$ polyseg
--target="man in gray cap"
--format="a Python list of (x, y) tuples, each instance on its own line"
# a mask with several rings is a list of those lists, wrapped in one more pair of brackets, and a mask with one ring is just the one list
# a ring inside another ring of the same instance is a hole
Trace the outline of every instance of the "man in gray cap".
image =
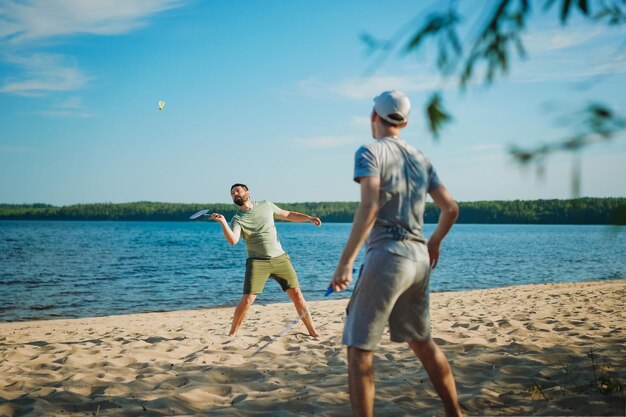
[[(441, 182), (429, 160), (420, 152), (400, 138), (400, 131), (407, 125), (410, 108), (409, 99), (399, 91), (386, 91), (375, 98), (371, 119), (371, 130), (375, 142), (361, 147), (356, 153), (354, 179), (361, 186), (361, 199), (350, 234), (330, 284), (336, 292), (346, 288), (352, 280), (353, 265), (362, 243), (366, 244), (365, 260), (352, 296), (347, 307), (343, 343), (348, 346), (349, 387), (353, 413), (358, 416), (373, 416), (374, 402), (373, 352), (382, 336), (385, 326), (389, 326), (392, 342), (407, 342), (426, 370), (449, 416), (461, 415), (454, 378), (448, 362), (442, 350), (432, 340), (429, 313), (429, 274), (438, 262), (441, 242), (458, 217), (458, 206)], [(427, 241), (422, 231), (423, 217), (428, 193), (441, 211), (437, 227)]]

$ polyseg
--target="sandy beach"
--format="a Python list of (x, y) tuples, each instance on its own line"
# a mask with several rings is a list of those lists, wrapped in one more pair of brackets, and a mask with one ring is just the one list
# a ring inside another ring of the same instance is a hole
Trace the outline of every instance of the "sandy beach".
[[(308, 302), (321, 337), (317, 340), (308, 337), (300, 323), (277, 338), (271, 339), (296, 318), (292, 304), (254, 305), (237, 338), (227, 337), (233, 308), (164, 312), (80, 319), (0, 323), (0, 416), (157, 416), (190, 415), (345, 416), (351, 414), (347, 389), (345, 348), (339, 342), (347, 300)], [(625, 280), (564, 284), (534, 285), (462, 292), (435, 293), (430, 297), (434, 336), (452, 364), (457, 382), (461, 403), (467, 415), (625, 415), (626, 355)], [(391, 344), (386, 334), (376, 354), (377, 416), (443, 416), (442, 406), (419, 362), (410, 354), (405, 344)]]

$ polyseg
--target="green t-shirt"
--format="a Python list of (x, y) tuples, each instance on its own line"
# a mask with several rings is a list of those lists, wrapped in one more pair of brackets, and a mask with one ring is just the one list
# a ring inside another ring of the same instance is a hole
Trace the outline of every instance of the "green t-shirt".
[(274, 216), (280, 213), (281, 209), (274, 204), (268, 201), (260, 201), (254, 202), (254, 206), (251, 210), (245, 211), (240, 209), (233, 217), (231, 221), (231, 229), (238, 225), (241, 229), (241, 237), (246, 241), (247, 253), (247, 258), (271, 258), (279, 256), (285, 253), (278, 239), (276, 228), (274, 220)]

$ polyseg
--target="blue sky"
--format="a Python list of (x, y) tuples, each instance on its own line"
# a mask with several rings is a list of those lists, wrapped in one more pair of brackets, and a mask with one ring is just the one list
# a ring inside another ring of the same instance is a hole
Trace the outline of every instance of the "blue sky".
[[(224, 2), (192, 0), (87, 1), (81, 0), (2, 0), (0, 6), (0, 203), (49, 203), (57, 205), (98, 202), (158, 201), (191, 203), (229, 202), (229, 186), (235, 182), (248, 183), (255, 198), (284, 202), (358, 200), (359, 188), (352, 180), (353, 152), (371, 139), (368, 119), (374, 95), (385, 89), (402, 89), (413, 101), (412, 119), (402, 136), (430, 158), (450, 192), (458, 201), (570, 198), (572, 155), (566, 154), (550, 157), (543, 176), (515, 164), (506, 151), (510, 144), (530, 147), (571, 134), (577, 121), (565, 117), (592, 102), (602, 102), (626, 114), (626, 29), (587, 24), (575, 18), (565, 29), (558, 24), (556, 9), (546, 14), (536, 9), (524, 39), (528, 54), (525, 60), (514, 59), (510, 73), (488, 88), (476, 82), (461, 94), (454, 79), (444, 79), (435, 71), (433, 49), (410, 55), (393, 53), (372, 71), (374, 61), (359, 36), (366, 32), (378, 38), (389, 38), (411, 18), (424, 18), (435, 3), (407, 1), (336, 1), (296, 2), (284, 0)], [(582, 153), (582, 196), (626, 196), (626, 142), (623, 135), (608, 143), (595, 144)], [(434, 90), (442, 90), (454, 120), (437, 142), (427, 133), (423, 111), (425, 101)], [(477, 26), (469, 19), (483, 11), (464, 10), (468, 15), (466, 38), (470, 39)], [(163, 112), (157, 109), (158, 100), (167, 102)]]

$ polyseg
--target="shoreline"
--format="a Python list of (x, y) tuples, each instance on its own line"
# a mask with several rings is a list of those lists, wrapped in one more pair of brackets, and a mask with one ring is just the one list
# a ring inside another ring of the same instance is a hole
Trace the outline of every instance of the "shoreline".
[[(307, 336), (301, 323), (273, 341), (271, 339), (296, 318), (291, 303), (254, 304), (237, 337), (227, 337), (234, 307), (142, 313), (84, 318), (8, 322), (0, 323), (0, 398), (0, 416), (27, 415), (112, 415), (116, 416), (194, 414), (209, 413), (217, 415), (329, 416), (350, 415), (345, 348), (340, 343), (343, 315), (348, 299), (309, 301), (309, 307), (321, 337), (317, 340)], [(460, 401), (467, 415), (623, 415), (624, 408), (626, 317), (624, 310), (626, 279), (554, 284), (533, 284), (478, 290), (431, 293), (431, 313), (434, 339), (445, 352), (455, 373)], [(442, 415), (442, 407), (422, 367), (404, 344), (391, 343), (386, 333), (375, 355), (377, 391), (376, 415)]]
[[(456, 224), (493, 224), (497, 218), (499, 224), (595, 224), (610, 225), (616, 223), (624, 224), (623, 214), (626, 197), (580, 197), (576, 198), (517, 200), (492, 200), (458, 201), (461, 214)], [(236, 211), (231, 202), (219, 203), (179, 203), (136, 201), (123, 203), (97, 202), (56, 206), (51, 204), (43, 203), (20, 204), (0, 203), (0, 220), (70, 220), (93, 221), (107, 220), (140, 221), (189, 221), (189, 216), (199, 210), (209, 208), (218, 211), (230, 218)], [(335, 222), (352, 223), (359, 201), (314, 201), (312, 202), (274, 202), (280, 207), (288, 211), (310, 212), (321, 218), (324, 223)], [(426, 223), (437, 223), (439, 212), (434, 203), (427, 202), (424, 217)]]
[[(238, 303), (238, 299), (233, 299), (229, 303), (213, 306), (200, 306), (196, 308), (186, 308), (171, 310), (150, 310), (103, 315), (68, 317), (55, 317), (59, 315), (37, 318), (29, 318), (12, 320), (0, 321), (0, 325), (12, 323), (43, 322), (61, 320), (77, 320), (93, 318), (114, 317), (156, 313), (165, 313), (188, 312), (200, 311), (218, 309), (234, 309)], [(611, 278), (591, 279), (579, 281), (575, 281), (547, 283), (514, 284), (497, 287), (455, 290), (448, 290), (430, 291), (431, 296), (435, 294), (458, 293), (471, 293), (477, 291), (486, 291), (500, 289), (505, 289), (515, 287), (526, 287), (542, 285), (563, 285), (584, 283), (625, 281), (626, 278)], [(270, 306), (278, 304), (290, 304), (286, 301), (265, 301), (262, 299), (258, 298), (255, 302), (255, 306)], [(312, 302), (317, 301), (339, 301), (343, 300), (347, 301), (349, 297), (339, 299), (333, 298), (310, 299)], [(311, 294), (309, 292), (304, 294), (308, 301)]]

